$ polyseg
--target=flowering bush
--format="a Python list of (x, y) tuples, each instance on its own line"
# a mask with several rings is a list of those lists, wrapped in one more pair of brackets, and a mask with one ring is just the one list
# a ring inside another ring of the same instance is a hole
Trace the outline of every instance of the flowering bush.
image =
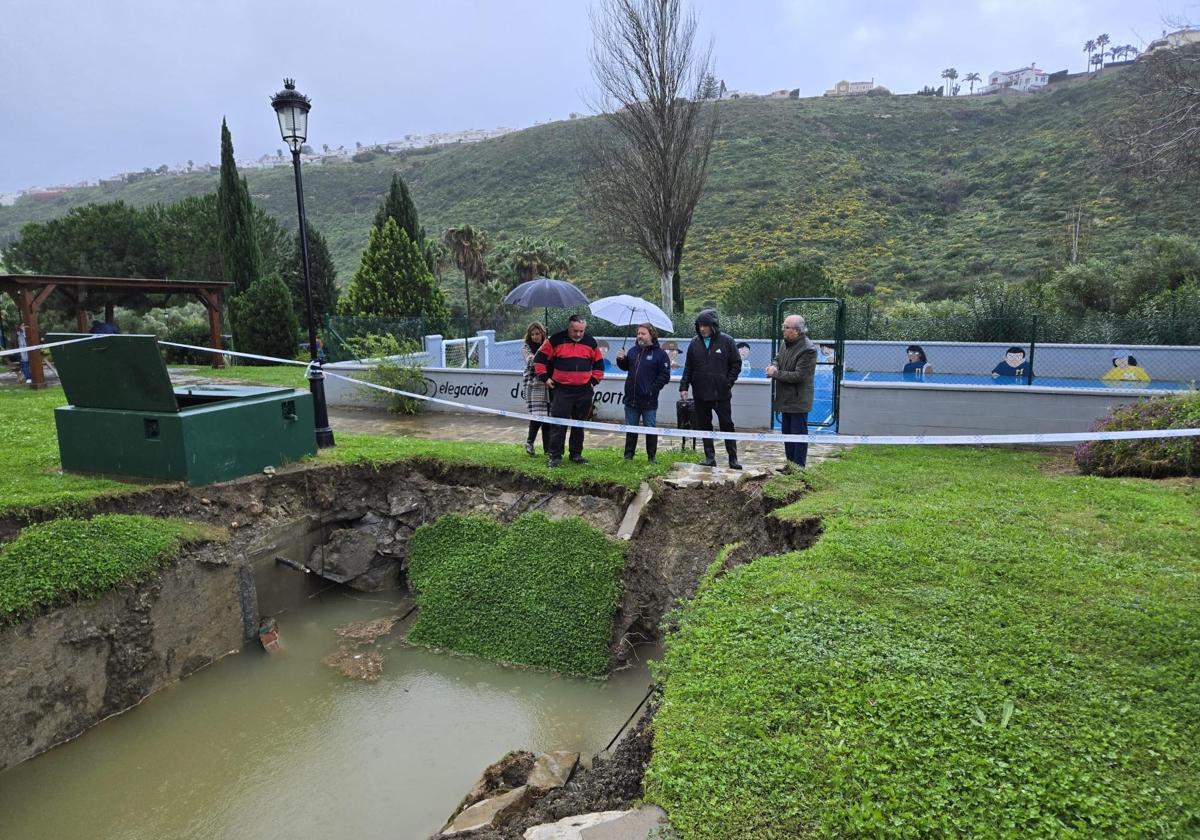
[[(1081, 472), (1106, 477), (1131, 476), (1153, 478), (1200, 475), (1200, 444), (1195, 437), (1138, 440), (1088, 441), (1075, 446), (1075, 461)], [(1122, 406), (1092, 426), (1092, 431), (1200, 428), (1200, 392), (1190, 392), (1185, 394), (1154, 398)]]

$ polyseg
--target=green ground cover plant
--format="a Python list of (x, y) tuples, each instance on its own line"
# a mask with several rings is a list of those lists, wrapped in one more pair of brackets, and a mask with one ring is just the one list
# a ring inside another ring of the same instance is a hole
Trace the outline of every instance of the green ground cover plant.
[[(1153, 478), (1200, 475), (1200, 440), (1194, 437), (1117, 441), (1085, 441), (1075, 447), (1075, 461), (1081, 472), (1107, 477), (1136, 476)], [(1200, 428), (1200, 391), (1177, 395), (1165, 396), (1118, 407), (1110, 416), (1103, 418), (1091, 427), (1093, 431)]]
[(64, 603), (74, 598), (92, 597), (121, 584), (143, 579), (163, 565), (179, 556), (180, 549), (189, 543), (223, 538), (221, 529), (181, 520), (106, 513), (89, 519), (62, 518), (25, 527), (13, 541), (0, 547), (0, 622), (20, 620), (42, 609)]
[(572, 674), (595, 676), (606, 674), (613, 613), (621, 592), (620, 577), (624, 562), (624, 548), (578, 518), (551, 520), (539, 512), (523, 515), (507, 526), (485, 517), (452, 514), (417, 529), (410, 542), (411, 560), (408, 577), (421, 609), (409, 638), (413, 641), (506, 662), (530, 665)]
[(762, 558), (719, 579), (681, 612), (658, 673), (665, 688), (655, 727), (655, 753), (646, 777), (646, 798), (664, 806), (684, 838), (905, 837), (1195, 837), (1200, 831), (1200, 499), (1195, 482), (1094, 478), (1063, 473), (1064, 457), (988, 449), (861, 447), (805, 473), (814, 491), (782, 510), (784, 517), (822, 516), (825, 531), (816, 546), (804, 552)]

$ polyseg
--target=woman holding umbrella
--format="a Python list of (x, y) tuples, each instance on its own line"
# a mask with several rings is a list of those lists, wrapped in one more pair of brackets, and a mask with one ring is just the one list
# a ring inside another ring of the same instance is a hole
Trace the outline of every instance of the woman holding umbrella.
[[(534, 357), (548, 336), (542, 323), (534, 321), (527, 327), (522, 348), (525, 364), (522, 380), (522, 396), (525, 400), (528, 414), (536, 416), (549, 416), (550, 403), (547, 385), (537, 378), (534, 368)], [(529, 456), (535, 455), (534, 445), (539, 429), (542, 431), (543, 454), (546, 452), (546, 424), (536, 421), (530, 421), (525, 449)]]
[[(655, 427), (659, 393), (670, 380), (670, 358), (658, 345), (657, 332), (652, 324), (644, 323), (637, 327), (635, 345), (627, 355), (623, 347), (617, 353), (617, 364), (620, 369), (628, 372), (624, 392), (625, 424), (633, 426)], [(657, 435), (646, 434), (646, 456), (650, 463), (656, 463)], [(632, 460), (635, 454), (638, 434), (627, 433), (624, 454), (625, 460)]]

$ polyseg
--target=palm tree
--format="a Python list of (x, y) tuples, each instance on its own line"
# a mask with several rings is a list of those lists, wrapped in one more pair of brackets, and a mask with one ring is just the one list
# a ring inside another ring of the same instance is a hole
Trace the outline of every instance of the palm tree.
[(951, 67), (942, 71), (941, 78), (947, 80), (943, 87), (944, 87), (945, 95), (952, 95), (950, 83), (958, 77), (958, 73), (956, 69)]
[(970, 85), (970, 93), (973, 94), (973, 87), (976, 82), (981, 82), (981, 77), (979, 73), (975, 72), (972, 72), (963, 77), (964, 82), (968, 82)]
[(463, 272), (466, 300), (467, 321), (470, 322), (470, 285), (472, 280), (481, 284), (487, 277), (487, 270), (485, 256), (489, 246), (485, 232), (470, 225), (464, 225), (457, 228), (449, 228), (444, 232), (443, 241), (454, 263)]
[(1092, 53), (1096, 50), (1096, 40), (1090, 39), (1085, 42), (1084, 49), (1088, 54), (1088, 64), (1089, 68), (1093, 64), (1092, 60)]
[(1110, 42), (1110, 37), (1107, 33), (1097, 36), (1095, 43), (1101, 57), (1100, 68), (1103, 69), (1103, 57), (1105, 53), (1105, 48)]
[(1102, 54), (1098, 54), (1091, 56), (1090, 62), (1093, 68), (1098, 69), (1102, 66), (1103, 62), (1103, 58)]

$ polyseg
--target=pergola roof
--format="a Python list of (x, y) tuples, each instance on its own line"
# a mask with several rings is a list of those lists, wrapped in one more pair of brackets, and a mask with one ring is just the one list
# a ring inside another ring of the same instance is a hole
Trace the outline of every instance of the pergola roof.
[[(196, 295), (204, 304), (209, 314), (210, 334), (213, 350), (221, 350), (221, 327), (222, 299), (225, 291), (232, 284), (221, 281), (177, 281), (164, 279), (45, 275), (0, 275), (0, 292), (7, 292), (15, 302), (22, 321), (26, 323), (29, 345), (40, 344), (40, 332), (37, 315), (39, 307), (56, 289), (76, 293), (77, 315), (81, 331), (87, 329), (81, 293), (87, 290), (160, 294), (188, 293)], [(30, 370), (33, 388), (44, 386), (41, 350), (29, 352)], [(214, 352), (213, 367), (223, 367), (223, 358)]]

